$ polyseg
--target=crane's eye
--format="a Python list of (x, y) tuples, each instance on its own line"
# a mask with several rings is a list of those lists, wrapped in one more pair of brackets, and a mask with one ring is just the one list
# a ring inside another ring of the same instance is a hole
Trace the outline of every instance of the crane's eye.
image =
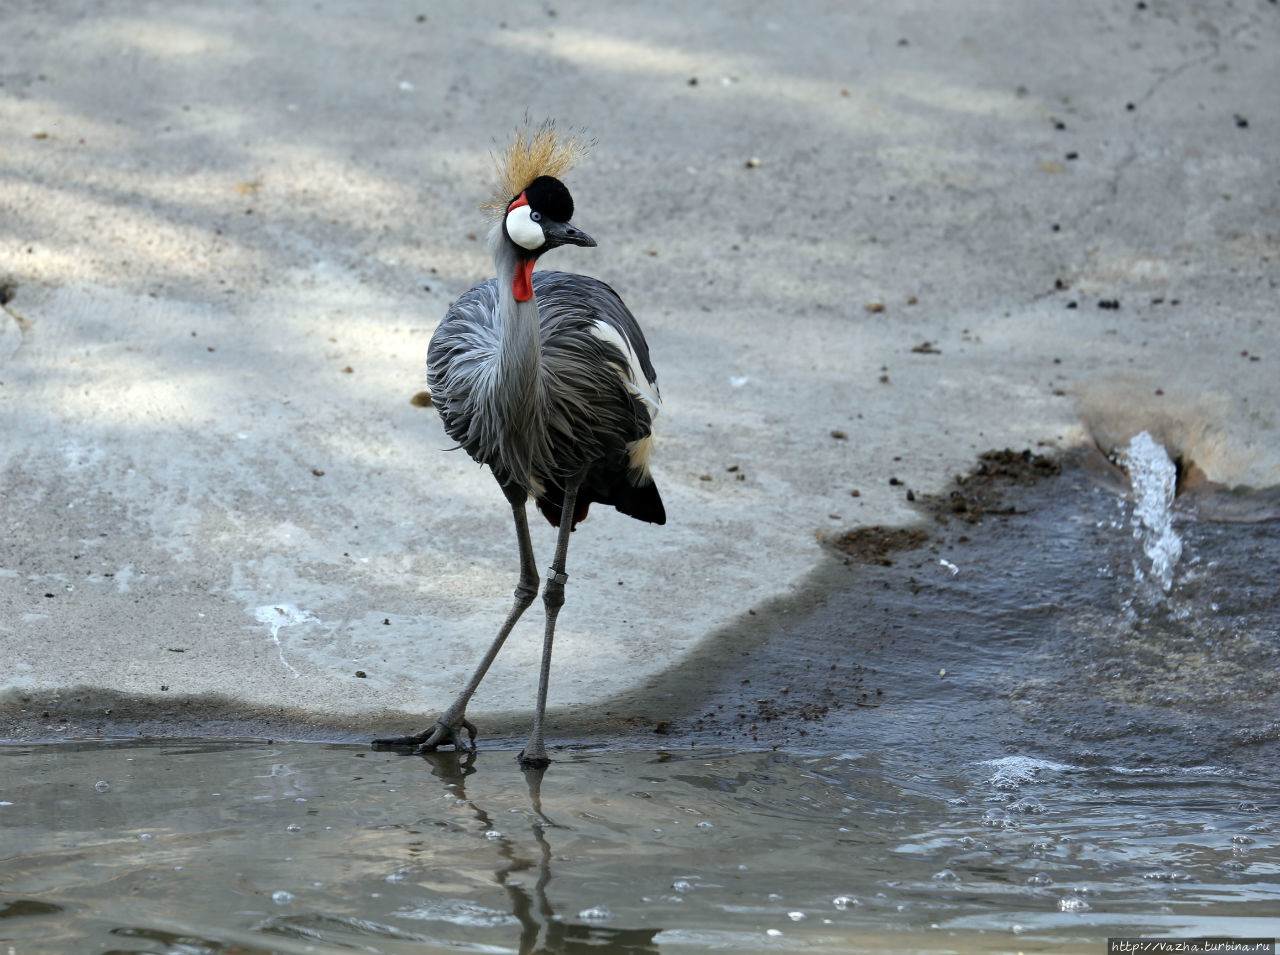
[(534, 222), (540, 222), (542, 219), (542, 214), (535, 210), (531, 210), (530, 215), (530, 219)]

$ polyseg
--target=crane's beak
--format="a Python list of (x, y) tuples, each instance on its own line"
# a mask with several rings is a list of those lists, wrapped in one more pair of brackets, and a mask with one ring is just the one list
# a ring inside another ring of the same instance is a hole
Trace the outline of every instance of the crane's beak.
[(564, 245), (574, 245), (584, 247), (594, 247), (598, 244), (592, 237), (566, 222), (547, 221), (543, 223), (543, 229), (545, 240), (543, 251)]

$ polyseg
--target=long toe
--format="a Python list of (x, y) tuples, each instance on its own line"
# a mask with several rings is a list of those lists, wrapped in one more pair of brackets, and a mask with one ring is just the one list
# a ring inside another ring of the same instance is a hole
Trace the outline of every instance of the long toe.
[[(459, 751), (475, 752), (476, 727), (464, 717), (459, 717), (456, 722), (448, 723), (443, 720), (438, 720), (428, 729), (418, 734), (376, 739), (372, 741), (373, 748), (411, 748), (414, 754), (432, 752), (443, 746), (451, 746)], [(465, 736), (461, 731), (466, 730)]]
[[(464, 717), (460, 717), (456, 723), (437, 722), (429, 733), (423, 735), (427, 738), (414, 740), (417, 744), (413, 753), (418, 755), (434, 751), (443, 746), (452, 746), (456, 751), (474, 753), (475, 747), (476, 728)], [(462, 730), (467, 730), (464, 738)]]
[(435, 728), (418, 734), (395, 737), (378, 738), (371, 741), (371, 745), (375, 748), (400, 748), (415, 747), (427, 740)]

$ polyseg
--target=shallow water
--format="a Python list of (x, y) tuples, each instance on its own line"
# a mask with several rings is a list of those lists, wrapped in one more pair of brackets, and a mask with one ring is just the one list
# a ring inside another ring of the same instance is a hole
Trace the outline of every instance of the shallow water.
[(591, 753), (562, 756), (543, 777), (521, 773), (510, 752), (419, 758), (336, 745), (195, 742), (144, 746), (62, 745), (0, 749), (0, 941), (26, 952), (215, 952), (630, 951), (1095, 951), (1105, 935), (1273, 935), (1280, 906), (1280, 778), (1218, 768), (1075, 766), (1023, 757), (939, 766), (847, 755)]
[(148, 744), (95, 741), (0, 746), (0, 953), (229, 952), (1094, 952), (1107, 936), (1274, 936), (1280, 933), (1280, 598), (1273, 578), (1280, 554), (1276, 523), (1173, 522), (1183, 546), (1167, 589), (1150, 575), (1131, 505), (1074, 471), (1007, 493), (980, 523), (951, 520), (929, 526), (929, 541), (880, 565), (829, 566), (791, 603), (762, 609), (665, 678), (587, 714), (551, 713), (552, 767), (543, 775), (520, 772), (507, 737), (482, 724), (480, 755), (416, 757), (346, 744), (191, 741)]
[(1169, 571), (1169, 589), (1153, 577), (1131, 502), (1107, 490), (1074, 462), (1061, 476), (1000, 490), (982, 521), (927, 517), (924, 544), (887, 554), (886, 565), (855, 563), (822, 571), (792, 603), (750, 619), (764, 622), (723, 634), (700, 651), (702, 658), (679, 668), (638, 699), (620, 701), (618, 709), (670, 719), (669, 736), (705, 746), (802, 748), (859, 752), (926, 763), (960, 754), (974, 761), (1019, 753), (1065, 763), (1181, 767), (1210, 764), (1266, 773), (1280, 760), (1280, 615), (1280, 522), (1219, 523), (1175, 516), (1181, 554)]

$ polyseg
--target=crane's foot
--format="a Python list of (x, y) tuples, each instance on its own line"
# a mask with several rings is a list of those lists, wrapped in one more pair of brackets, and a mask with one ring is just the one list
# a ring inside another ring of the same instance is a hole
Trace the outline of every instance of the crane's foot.
[(546, 754), (545, 747), (540, 742), (529, 745), (518, 754), (517, 759), (521, 768), (525, 770), (544, 770), (550, 765), (551, 761)]
[(536, 756), (532, 757), (528, 756), (522, 751), (518, 756), (518, 762), (522, 770), (543, 770), (550, 766), (551, 760), (544, 755), (539, 757)]
[[(412, 754), (417, 755), (435, 751), (442, 746), (451, 746), (457, 751), (475, 752), (476, 727), (465, 717), (461, 717), (451, 724), (439, 719), (431, 728), (418, 734), (406, 736), (376, 739), (371, 742), (375, 749), (395, 749), (412, 747)], [(461, 730), (466, 730), (467, 738), (463, 739)]]

